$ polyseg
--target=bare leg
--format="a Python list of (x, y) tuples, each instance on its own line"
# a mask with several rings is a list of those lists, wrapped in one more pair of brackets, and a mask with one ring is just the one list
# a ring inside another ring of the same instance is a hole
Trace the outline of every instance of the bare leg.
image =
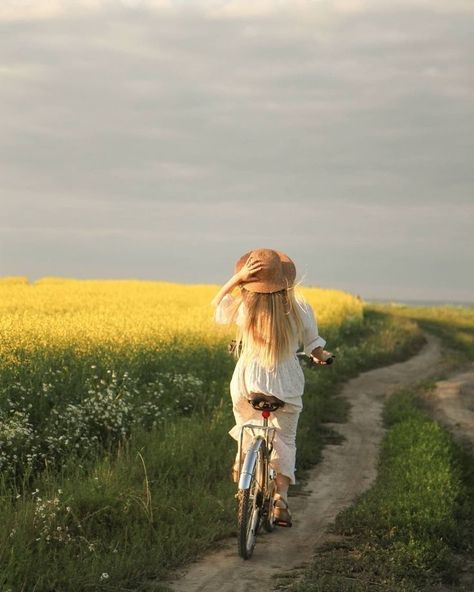
[(290, 483), (290, 478), (281, 473), (277, 473), (276, 478), (277, 491), (274, 497), (274, 506), (275, 508), (274, 513), (275, 523), (281, 526), (291, 526), (292, 522), (291, 514), (288, 507), (287, 498), (288, 490)]
[(279, 472), (276, 476), (277, 493), (286, 501), (287, 499), (289, 486), (290, 484), (290, 479), (286, 476), (280, 473)]

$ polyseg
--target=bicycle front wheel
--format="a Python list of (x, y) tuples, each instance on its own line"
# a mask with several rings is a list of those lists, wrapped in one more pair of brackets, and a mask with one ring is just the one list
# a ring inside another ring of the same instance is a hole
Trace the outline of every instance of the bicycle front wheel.
[(251, 470), (251, 478), (249, 488), (239, 490), (238, 501), (239, 499), (238, 514), (238, 548), (239, 554), (242, 558), (247, 559), (251, 558), (256, 541), (256, 537), (260, 524), (264, 499), (265, 457), (265, 444), (263, 441), (257, 451), (255, 461)]

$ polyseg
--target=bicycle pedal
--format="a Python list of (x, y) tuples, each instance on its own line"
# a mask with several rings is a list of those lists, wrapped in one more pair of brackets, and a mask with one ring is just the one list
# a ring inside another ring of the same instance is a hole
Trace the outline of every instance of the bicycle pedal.
[(280, 527), (288, 528), (292, 527), (292, 523), (290, 522), (291, 523), (280, 521), (275, 521), (274, 524)]

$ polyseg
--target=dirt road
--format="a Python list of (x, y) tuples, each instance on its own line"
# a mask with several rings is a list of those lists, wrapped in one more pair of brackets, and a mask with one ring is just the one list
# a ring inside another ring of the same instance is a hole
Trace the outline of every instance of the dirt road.
[(290, 498), (294, 523), (291, 529), (276, 528), (273, 533), (260, 535), (252, 558), (246, 562), (236, 555), (236, 539), (228, 540), (221, 549), (210, 554), (181, 573), (176, 581), (169, 583), (172, 590), (179, 592), (272, 592), (275, 575), (299, 567), (311, 559), (313, 548), (327, 539), (326, 529), (340, 511), (371, 485), (376, 475), (377, 453), (383, 433), (381, 414), (384, 399), (393, 392), (401, 387), (431, 376), (438, 371), (437, 364), (441, 358), (439, 342), (436, 338), (427, 335), (427, 343), (419, 354), (406, 361), (364, 373), (346, 383), (341, 396), (346, 397), (351, 403), (351, 413), (347, 423), (332, 426), (346, 438), (342, 445), (327, 445), (324, 450), (322, 462), (311, 471), (304, 495)]
[(474, 364), (471, 367), (455, 374), (444, 380), (437, 382), (434, 392), (427, 399), (430, 403), (434, 416), (438, 421), (446, 426), (455, 436), (474, 449)]
[[(472, 364), (463, 370), (449, 376), (445, 380), (441, 380), (436, 383), (435, 388), (426, 398), (430, 408), (432, 416), (449, 430), (458, 441), (468, 449), (474, 452), (474, 364)], [(465, 556), (462, 560), (462, 568), (459, 573), (459, 587), (455, 586), (455, 590), (474, 590), (474, 558)], [(439, 589), (449, 591), (450, 587), (444, 587)]]

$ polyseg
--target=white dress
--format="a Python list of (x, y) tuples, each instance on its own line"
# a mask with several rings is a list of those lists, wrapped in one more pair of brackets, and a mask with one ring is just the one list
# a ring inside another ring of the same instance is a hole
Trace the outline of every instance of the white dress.
[[(240, 357), (236, 365), (230, 385), (230, 390), (236, 424), (228, 433), (239, 442), (242, 425), (250, 420), (260, 418), (260, 412), (254, 410), (248, 402), (249, 393), (257, 392), (275, 396), (286, 403), (284, 407), (271, 415), (269, 423), (277, 428), (272, 459), (275, 470), (289, 477), (292, 484), (296, 483), (294, 478), (296, 449), (295, 442), (298, 419), (303, 406), (302, 399), (304, 388), (304, 375), (296, 353), (300, 345), (295, 336), (291, 355), (271, 370), (265, 368), (256, 360), (246, 361)], [(316, 320), (312, 307), (307, 303), (303, 303), (299, 310), (304, 327), (303, 344), (305, 353), (309, 354), (318, 346), (324, 347), (326, 342), (319, 334)], [(231, 321), (234, 308), (234, 298), (228, 293), (215, 309), (215, 322), (225, 325)], [(246, 314), (242, 303), (237, 311), (236, 324), (241, 325)]]

